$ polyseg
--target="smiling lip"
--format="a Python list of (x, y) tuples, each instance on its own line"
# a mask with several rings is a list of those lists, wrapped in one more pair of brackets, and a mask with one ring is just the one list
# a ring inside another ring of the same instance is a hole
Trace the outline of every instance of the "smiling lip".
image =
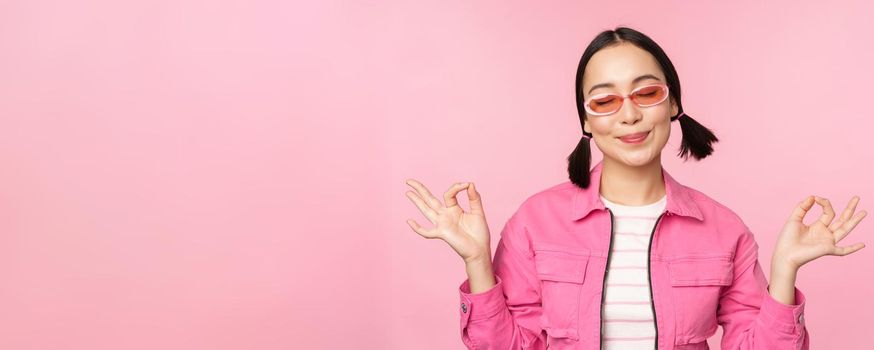
[(647, 132), (641, 132), (627, 135), (620, 137), (619, 137), (622, 141), (634, 143), (635, 142), (639, 142), (646, 138), (647, 134), (648, 135), (649, 131), (645, 131)]

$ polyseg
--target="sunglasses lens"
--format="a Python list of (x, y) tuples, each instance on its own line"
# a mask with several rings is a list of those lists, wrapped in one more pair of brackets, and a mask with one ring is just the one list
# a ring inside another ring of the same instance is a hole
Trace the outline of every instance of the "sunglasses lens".
[[(646, 107), (655, 105), (661, 103), (667, 98), (668, 92), (667, 87), (663, 85), (652, 85), (641, 88), (633, 93), (630, 97), (638, 106)], [(623, 99), (620, 95), (614, 94), (604, 94), (593, 98), (588, 103), (588, 108), (593, 112), (597, 114), (610, 114), (616, 112), (622, 107)]]
[(649, 86), (641, 89), (636, 92), (633, 96), (633, 98), (639, 105), (646, 106), (657, 104), (663, 101), (667, 94), (667, 90), (660, 86)]
[(614, 95), (607, 95), (597, 98), (593, 98), (588, 104), (592, 111), (596, 113), (608, 113), (616, 110), (620, 108), (622, 103), (622, 99), (618, 96)]

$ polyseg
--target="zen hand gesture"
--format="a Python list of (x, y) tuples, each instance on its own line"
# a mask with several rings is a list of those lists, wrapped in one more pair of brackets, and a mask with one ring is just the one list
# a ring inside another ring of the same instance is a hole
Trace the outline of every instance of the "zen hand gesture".
[[(450, 187), (444, 194), (445, 205), (432, 195), (424, 185), (412, 179), (409, 179), (405, 182), (417, 191), (406, 191), (406, 195), (435, 227), (430, 229), (425, 229), (412, 219), (407, 220), (408, 225), (421, 236), (429, 239), (438, 238), (449, 244), (467, 263), (479, 259), (490, 259), (490, 235), (482, 205), (481, 197), (474, 187), (473, 183), (457, 183)], [(465, 212), (458, 204), (456, 195), (466, 188), (470, 204), (470, 212)]]
[[(837, 221), (831, 222), (835, 217), (835, 213), (829, 201), (825, 198), (814, 196), (810, 196), (797, 206), (783, 228), (776, 245), (774, 255), (775, 259), (797, 269), (804, 264), (825, 255), (845, 256), (859, 250), (865, 246), (862, 242), (847, 246), (839, 246), (836, 244), (848, 235), (867, 213), (863, 211), (853, 215), (859, 200), (859, 196), (854, 196)], [(812, 207), (814, 202), (823, 207), (823, 213), (819, 219), (808, 226), (802, 222), (806, 214)]]

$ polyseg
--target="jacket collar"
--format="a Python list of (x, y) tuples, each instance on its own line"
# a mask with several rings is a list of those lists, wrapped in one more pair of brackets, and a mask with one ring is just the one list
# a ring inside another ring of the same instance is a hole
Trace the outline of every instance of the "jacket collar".
[[(590, 171), (590, 184), (588, 188), (583, 189), (575, 185), (576, 191), (573, 202), (572, 209), (572, 216), (573, 220), (578, 220), (583, 218), (593, 210), (598, 209), (607, 209), (600, 197), (600, 181), (603, 164), (603, 159)], [(703, 217), (699, 208), (691, 197), (687, 188), (676, 181), (662, 167), (662, 172), (666, 190), (666, 211), (677, 215), (693, 217), (703, 222)]]

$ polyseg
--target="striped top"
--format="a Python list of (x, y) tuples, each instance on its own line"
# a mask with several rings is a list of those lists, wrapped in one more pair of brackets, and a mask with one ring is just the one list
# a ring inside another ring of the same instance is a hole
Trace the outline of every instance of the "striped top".
[(664, 212), (666, 205), (666, 196), (656, 202), (641, 206), (630, 206), (613, 203), (601, 196), (601, 200), (613, 213), (613, 239), (611, 255), (607, 273), (602, 325), (602, 338), (605, 349), (653, 349), (655, 345), (655, 327), (652, 310), (648, 277), (647, 261), (650, 238), (657, 218)]

